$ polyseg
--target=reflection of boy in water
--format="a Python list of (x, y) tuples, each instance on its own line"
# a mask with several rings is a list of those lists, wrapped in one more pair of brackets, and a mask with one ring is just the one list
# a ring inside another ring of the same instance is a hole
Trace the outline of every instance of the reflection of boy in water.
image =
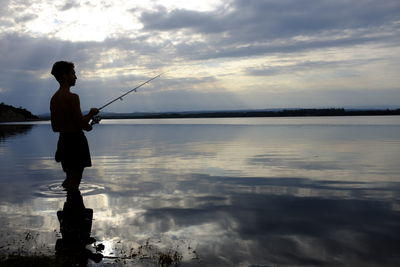
[(99, 110), (93, 107), (86, 116), (83, 116), (81, 110), (79, 96), (70, 92), (70, 88), (75, 85), (77, 77), (76, 76), (73, 63), (64, 61), (59, 61), (54, 64), (51, 73), (54, 75), (60, 86), (56, 93), (52, 96), (50, 104), (51, 116), (51, 123), (53, 131), (60, 133), (55, 158), (57, 162), (61, 162), (63, 170), (66, 174), (66, 178), (62, 185), (65, 189), (78, 189), (84, 168), (91, 166), (91, 159), (87, 140), (82, 130), (90, 131), (93, 127), (88, 123), (94, 115), (98, 114)]
[(63, 210), (57, 212), (57, 216), (60, 223), (60, 230), (62, 238), (57, 240), (56, 245), (56, 257), (61, 266), (87, 266), (89, 258), (97, 263), (101, 261), (103, 257), (103, 254), (97, 252), (104, 249), (104, 245), (100, 244), (96, 246), (96, 254), (86, 248), (87, 245), (95, 243), (96, 239), (90, 236), (91, 234), (93, 215), (93, 210), (85, 207), (82, 196), (79, 190), (69, 190), (67, 193), (67, 198)]

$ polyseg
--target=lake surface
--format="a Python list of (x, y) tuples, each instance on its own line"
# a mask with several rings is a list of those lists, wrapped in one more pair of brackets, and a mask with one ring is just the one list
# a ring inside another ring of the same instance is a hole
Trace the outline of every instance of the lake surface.
[[(91, 132), (86, 133), (91, 149), (93, 167), (85, 169), (80, 189), (85, 207), (93, 210), (91, 236), (106, 247), (101, 252), (105, 258), (97, 264), (89, 260), (89, 266), (149, 266), (157, 264), (160, 255), (169, 255), (182, 266), (400, 266), (400, 116), (386, 117), (262, 118), (208, 119), (118, 120), (105, 120)], [(64, 177), (61, 166), (53, 160), (58, 137), (46, 121), (32, 125), (0, 125), (0, 255), (23, 255), (42, 254), (54, 257), (57, 240), (62, 238), (57, 212), (63, 209), (67, 197), (60, 185)]]

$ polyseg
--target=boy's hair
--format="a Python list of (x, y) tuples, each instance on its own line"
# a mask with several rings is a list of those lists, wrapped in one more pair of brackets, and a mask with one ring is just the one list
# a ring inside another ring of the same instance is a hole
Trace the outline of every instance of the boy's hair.
[(53, 74), (55, 78), (60, 84), (62, 82), (63, 76), (64, 74), (68, 74), (73, 68), (74, 70), (74, 63), (65, 61), (59, 61), (55, 63), (54, 64), (52, 68), (51, 72), (52, 76)]

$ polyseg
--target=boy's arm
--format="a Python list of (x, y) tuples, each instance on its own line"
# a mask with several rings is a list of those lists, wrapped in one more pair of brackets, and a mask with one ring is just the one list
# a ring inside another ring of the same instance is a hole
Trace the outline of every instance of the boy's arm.
[(80, 104), (79, 96), (75, 94), (73, 94), (73, 99), (72, 106), (75, 119), (79, 125), (81, 129), (88, 131), (92, 130), (92, 126), (89, 123), (92, 117), (98, 113), (98, 110), (94, 108), (92, 108), (88, 114), (84, 116), (83, 116), (81, 111)]

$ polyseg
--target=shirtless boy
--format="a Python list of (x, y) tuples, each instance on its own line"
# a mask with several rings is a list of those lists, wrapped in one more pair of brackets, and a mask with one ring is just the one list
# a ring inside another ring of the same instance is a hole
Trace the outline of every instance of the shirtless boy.
[(99, 110), (93, 107), (88, 114), (84, 116), (81, 111), (79, 96), (70, 92), (70, 88), (75, 85), (77, 79), (73, 62), (59, 61), (53, 65), (51, 72), (59, 83), (60, 87), (52, 97), (50, 102), (51, 120), (51, 125), (54, 132), (59, 132), (59, 138), (55, 158), (57, 162), (61, 162), (63, 170), (66, 174), (66, 178), (62, 185), (65, 189), (70, 190), (78, 189), (82, 176), (84, 168), (91, 166), (91, 158), (88, 143), (83, 131), (91, 131), (92, 127), (89, 123), (92, 117), (98, 114)]

